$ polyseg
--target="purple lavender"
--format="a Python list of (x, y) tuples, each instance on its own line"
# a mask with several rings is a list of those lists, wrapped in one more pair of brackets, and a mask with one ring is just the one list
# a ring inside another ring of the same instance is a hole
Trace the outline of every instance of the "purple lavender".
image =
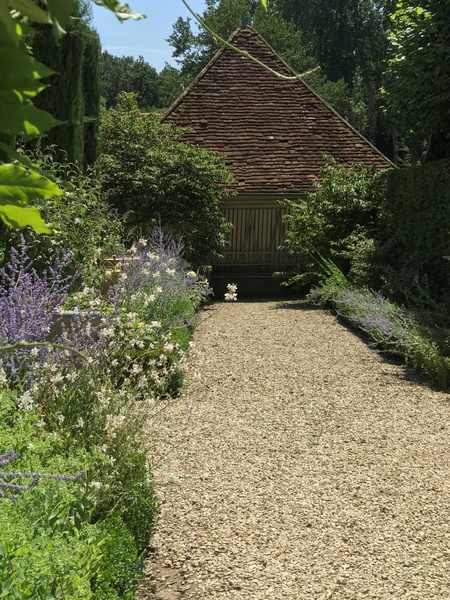
[(371, 337), (375, 344), (380, 344), (394, 351), (399, 348), (408, 337), (409, 333), (415, 326), (413, 319), (400, 308), (387, 301), (381, 294), (370, 290), (361, 290), (348, 288), (341, 291), (334, 301), (338, 313), (357, 326)]
[[(21, 494), (4, 492), (1, 490), (9, 490), (12, 492), (25, 492), (36, 486), (39, 482), (40, 479), (51, 479), (59, 481), (70, 482), (74, 481), (84, 476), (84, 471), (80, 471), (73, 475), (59, 475), (36, 472), (0, 472), (0, 497), (15, 500), (19, 498)], [(3, 467), (18, 459), (18, 455), (12, 450), (11, 450), (0, 456), (0, 466)], [(1, 480), (15, 479), (18, 478), (22, 478), (33, 479), (29, 484), (19, 484), (11, 483)]]
[[(40, 273), (35, 269), (31, 260), (27, 255), (27, 245), (22, 235), (20, 249), (11, 248), (10, 255), (10, 262), (0, 270), (0, 345), (12, 345), (20, 341), (32, 342), (37, 341), (45, 341), (53, 321), (55, 312), (67, 299), (68, 293), (76, 275), (64, 275), (65, 270), (72, 260), (70, 251), (61, 258), (56, 254), (53, 264), (47, 269)], [(7, 373), (13, 376), (26, 369), (30, 361), (30, 349), (20, 349), (13, 352), (5, 353), (2, 358), (3, 365)], [(43, 362), (48, 353), (48, 349), (42, 348), (35, 352), (37, 361)]]

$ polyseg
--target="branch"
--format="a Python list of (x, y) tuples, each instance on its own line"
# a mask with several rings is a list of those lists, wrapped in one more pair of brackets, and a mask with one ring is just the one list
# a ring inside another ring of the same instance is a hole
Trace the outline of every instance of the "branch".
[(238, 48), (221, 37), (211, 29), (199, 15), (195, 13), (189, 5), (186, 0), (182, 0), (183, 3), (189, 11), (202, 27), (212, 35), (216, 39), (222, 43), (227, 47), (233, 50), (239, 54), (251, 60), (272, 74), (282, 79), (290, 81), (297, 81), (315, 72), (320, 69), (320, 66), (316, 67), (301, 74), (290, 76), (284, 75), (276, 71), (246, 51), (242, 50)]

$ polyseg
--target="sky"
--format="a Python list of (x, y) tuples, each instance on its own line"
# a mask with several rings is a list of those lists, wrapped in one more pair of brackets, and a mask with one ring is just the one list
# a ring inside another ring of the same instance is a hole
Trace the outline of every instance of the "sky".
[[(166, 41), (173, 31), (172, 26), (180, 15), (184, 18), (191, 16), (181, 0), (128, 0), (128, 4), (136, 12), (147, 15), (147, 18), (139, 21), (130, 20), (120, 23), (111, 12), (92, 3), (94, 20), (92, 25), (98, 31), (103, 49), (116, 56), (131, 56), (137, 58), (141, 56), (159, 72), (163, 69), (166, 62), (176, 67), (176, 61), (171, 57), (172, 49)], [(189, 5), (197, 13), (202, 14), (206, 7), (205, 0), (188, 0)]]

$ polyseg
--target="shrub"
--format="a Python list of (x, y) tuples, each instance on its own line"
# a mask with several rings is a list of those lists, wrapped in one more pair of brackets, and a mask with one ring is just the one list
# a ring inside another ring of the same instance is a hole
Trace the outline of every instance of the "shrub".
[(384, 237), (392, 240), (392, 249), (387, 258), (384, 274), (386, 292), (397, 297), (402, 301), (414, 302), (420, 288), (427, 288), (427, 294), (436, 301), (444, 303), (449, 307), (450, 289), (450, 265), (442, 260), (444, 256), (450, 253), (450, 161), (439, 161), (389, 172), (385, 177), (387, 189), (382, 208)]
[(93, 584), (93, 590), (96, 600), (113, 600), (117, 599), (128, 600), (134, 600), (137, 585), (142, 577), (143, 556), (137, 550), (134, 539), (121, 519), (116, 516), (111, 516), (99, 523), (99, 528), (105, 539), (101, 549), (102, 555), (98, 570), (98, 575)]
[[(65, 598), (72, 600), (92, 600), (90, 584), (95, 575), (100, 557), (101, 537), (99, 529), (90, 523), (93, 500), (85, 478), (67, 482), (41, 477), (37, 486), (23, 491), (13, 490), (18, 497), (13, 501), (4, 497), (0, 499), (0, 598), (22, 599)], [(21, 411), (16, 409), (17, 399), (16, 394), (6, 388), (4, 378), (0, 388), (0, 449), (14, 449), (18, 455), (17, 460), (0, 460), (0, 470), (8, 472), (0, 474), (0, 482), (27, 487), (31, 477), (21, 476), (21, 472), (72, 474), (81, 468), (89, 470), (91, 463), (89, 455), (81, 448), (68, 452), (62, 437), (45, 429), (34, 411)]]
[[(10, 262), (0, 270), (0, 345), (10, 345), (20, 341), (35, 342), (43, 342), (47, 337), (54, 318), (54, 313), (66, 300), (74, 278), (64, 274), (68, 265), (72, 263), (72, 255), (68, 253), (60, 259), (56, 251), (53, 265), (41, 273), (37, 272), (32, 261), (28, 255), (28, 247), (24, 238), (20, 237), (21, 244), (20, 249), (10, 248)], [(10, 375), (23, 374), (24, 369), (30, 367), (31, 351), (22, 349), (6, 355), (4, 359), (4, 365)], [(35, 353), (41, 358), (39, 365), (48, 353), (45, 349), (41, 349)]]
[(101, 160), (102, 184), (106, 200), (122, 214), (129, 214), (129, 221), (145, 228), (159, 222), (178, 239), (182, 237), (188, 261), (197, 265), (209, 265), (211, 257), (220, 256), (229, 227), (219, 208), (219, 203), (227, 194), (225, 187), (231, 177), (218, 154), (197, 146), (181, 143), (184, 130), (172, 124), (161, 124), (153, 114), (145, 115), (139, 112), (134, 94), (120, 94), (117, 106), (103, 112), (101, 129), (103, 144)]
[(51, 171), (59, 186), (64, 189), (64, 195), (47, 200), (38, 206), (46, 223), (52, 223), (56, 228), (55, 234), (51, 236), (38, 235), (30, 228), (20, 231), (4, 227), (0, 228), (0, 250), (3, 249), (2, 263), (9, 261), (9, 248), (18, 246), (24, 238), (27, 245), (27, 253), (37, 271), (41, 272), (54, 261), (55, 250), (58, 250), (61, 256), (70, 251), (74, 260), (66, 266), (68, 273), (78, 272), (77, 287), (90, 286), (101, 287), (104, 277), (105, 261), (119, 252), (122, 247), (123, 233), (123, 223), (112, 207), (108, 206), (102, 201), (98, 179), (92, 171), (85, 174), (74, 164), (60, 164), (52, 160), (50, 153), (46, 157), (38, 153), (37, 158), (43, 170)]
[(373, 239), (377, 239), (377, 213), (382, 199), (382, 188), (380, 184), (380, 172), (357, 164), (347, 169), (327, 157), (325, 166), (321, 170), (321, 181), (315, 183), (315, 191), (307, 194), (305, 199), (300, 201), (283, 201), (283, 205), (289, 208), (289, 212), (284, 218), (288, 225), (288, 229), (284, 246), (290, 253), (303, 257), (306, 268), (293, 281), (309, 282), (317, 280), (318, 271), (315, 259), (312, 255), (316, 252), (326, 259), (332, 259), (343, 272), (361, 283), (366, 283), (376, 277), (379, 249), (375, 250)]

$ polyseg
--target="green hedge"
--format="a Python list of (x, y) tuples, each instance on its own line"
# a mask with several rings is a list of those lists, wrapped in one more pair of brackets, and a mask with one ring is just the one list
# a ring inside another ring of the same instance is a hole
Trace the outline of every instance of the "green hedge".
[(434, 300), (450, 302), (446, 299), (450, 298), (450, 263), (442, 258), (450, 253), (450, 161), (447, 160), (386, 172), (386, 194), (382, 211), (382, 224), (380, 228), (380, 235), (391, 241), (392, 247), (388, 260), (386, 273), (388, 284), (395, 293), (417, 281), (420, 286), (425, 286)]

